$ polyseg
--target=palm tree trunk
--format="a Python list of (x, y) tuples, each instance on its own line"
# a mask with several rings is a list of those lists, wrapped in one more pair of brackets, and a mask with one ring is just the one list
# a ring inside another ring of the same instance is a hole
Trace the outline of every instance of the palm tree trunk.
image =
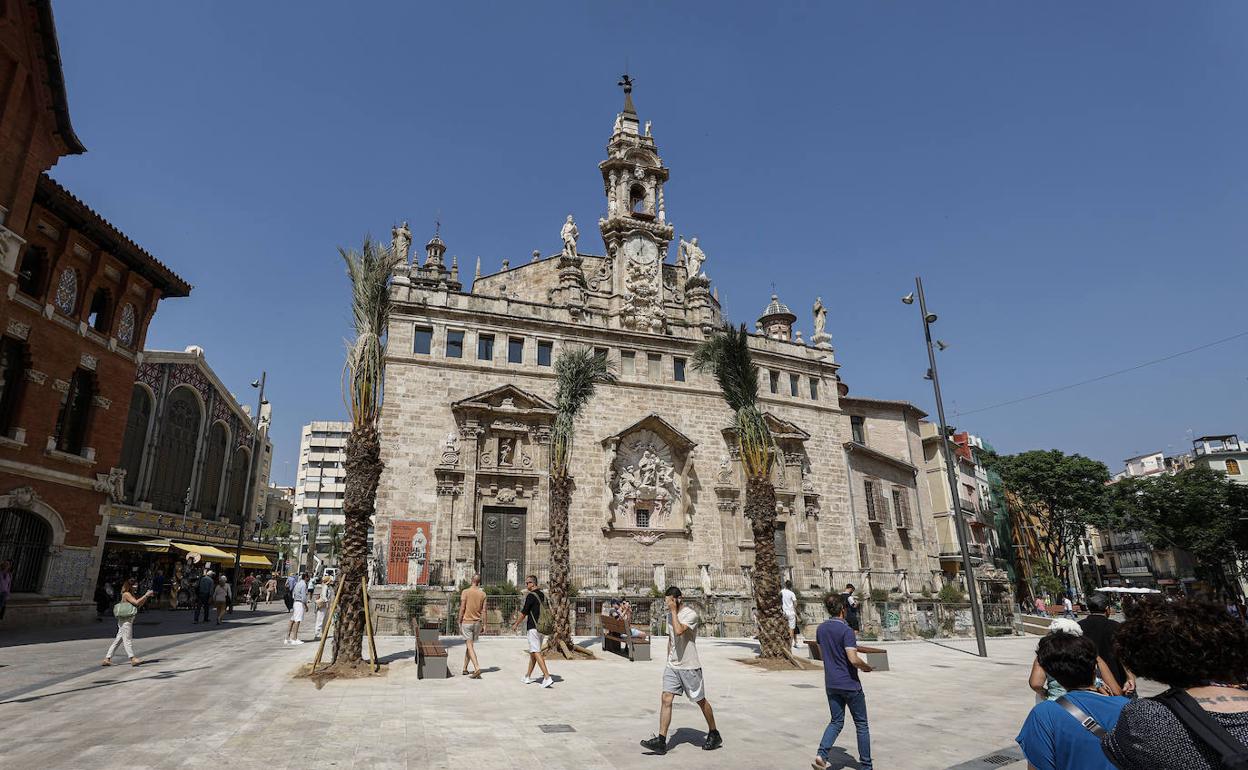
[(548, 587), (551, 607), (555, 614), (553, 632), (548, 642), (548, 647), (557, 650), (566, 657), (570, 656), (573, 645), (570, 618), (569, 581), (569, 513), (573, 482), (570, 477), (551, 477), (550, 542), (550, 573)]
[(747, 483), (745, 513), (751, 524), (754, 540), (754, 565), (752, 578), (760, 644), (760, 657), (792, 660), (787, 622), (782, 613), (780, 596), (781, 584), (775, 548), (776, 513), (774, 488), (768, 480), (749, 479)]
[(376, 491), (383, 466), (380, 456), (379, 434), (374, 426), (355, 426), (348, 438), (345, 450), (346, 462), (343, 508), (345, 522), (341, 558), (341, 579), (338, 590), (342, 592), (338, 630), (335, 636), (335, 666), (358, 666), (362, 659), (362, 639), (364, 631), (364, 609), (360, 586), (365, 577), (367, 560), (367, 540), (370, 518), (374, 511)]

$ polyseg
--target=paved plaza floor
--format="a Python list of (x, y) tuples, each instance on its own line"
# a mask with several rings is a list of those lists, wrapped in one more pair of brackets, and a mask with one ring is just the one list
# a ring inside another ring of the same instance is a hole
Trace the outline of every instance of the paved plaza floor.
[[(598, 661), (552, 662), (553, 688), (520, 683), (527, 657), (520, 637), (490, 638), (478, 646), (486, 673), (481, 681), (458, 676), (463, 642), (449, 638), (452, 679), (419, 681), (409, 651), (411, 638), (382, 638), (379, 653), (390, 669), (384, 678), (328, 682), (322, 689), (290, 675), (313, 656), (317, 645), (283, 646), (285, 608), (276, 602), (253, 613), (238, 609), (223, 626), (191, 625), (188, 612), (143, 612), (135, 629), (137, 653), (148, 662), (134, 669), (120, 657), (111, 669), (98, 665), (116, 626), (111, 620), (88, 626), (0, 634), (0, 766), (18, 768), (446, 768), (808, 768), (829, 716), (819, 671), (766, 672), (736, 661), (755, 655), (751, 640), (702, 639), (699, 643), (708, 691), (725, 744), (714, 753), (700, 750), (705, 724), (697, 707), (678, 699), (670, 736), (676, 744), (665, 757), (647, 755), (637, 742), (656, 732), (664, 639), (655, 639), (655, 661), (635, 663), (606, 652)], [(1023, 768), (1023, 762), (981, 761), (999, 751), (1018, 756), (1013, 740), (1034, 699), (1026, 684), (1036, 638), (990, 639), (988, 660), (969, 655), (974, 643), (961, 641), (945, 646), (919, 641), (888, 644), (891, 671), (865, 674), (876, 768), (884, 770)], [(852, 723), (837, 742), (844, 767), (856, 767)]]

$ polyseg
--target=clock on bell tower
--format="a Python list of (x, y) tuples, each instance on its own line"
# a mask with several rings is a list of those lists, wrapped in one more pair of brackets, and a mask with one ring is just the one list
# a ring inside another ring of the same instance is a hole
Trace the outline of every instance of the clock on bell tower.
[(616, 117), (612, 134), (607, 147), (608, 158), (600, 163), (607, 203), (607, 214), (599, 223), (608, 258), (612, 260), (614, 289), (623, 299), (620, 314), (621, 324), (626, 327), (662, 332), (665, 328), (663, 267), (675, 229), (667, 222), (663, 188), (670, 174), (660, 157), (647, 120), (643, 131), (632, 100), (633, 80), (626, 73), (619, 82), (624, 92), (624, 108)]

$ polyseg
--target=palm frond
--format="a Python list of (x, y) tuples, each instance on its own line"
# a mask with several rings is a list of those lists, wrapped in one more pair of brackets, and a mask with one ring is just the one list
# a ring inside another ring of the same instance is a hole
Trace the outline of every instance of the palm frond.
[(598, 385), (614, 383), (617, 379), (612, 366), (605, 356), (598, 355), (588, 348), (575, 348), (562, 351), (555, 364), (557, 386), (555, 399), (556, 417), (552, 439), (551, 472), (555, 477), (563, 477), (567, 475), (572, 448), (575, 418), (593, 396)]
[(726, 324), (720, 331), (707, 339), (696, 348), (692, 357), (692, 367), (699, 371), (710, 371), (716, 379), (726, 403), (734, 413), (734, 427), (744, 468), (749, 477), (764, 480), (770, 474), (775, 454), (774, 440), (757, 405), (759, 369), (753, 362), (749, 346), (749, 336), (744, 325), (737, 327)]
[(351, 283), (353, 320), (355, 339), (348, 342), (343, 374), (344, 397), (354, 425), (372, 425), (376, 423), (382, 401), (382, 385), (387, 332), (390, 310), (389, 283), (394, 267), (404, 258), (366, 236), (360, 251), (339, 248)]

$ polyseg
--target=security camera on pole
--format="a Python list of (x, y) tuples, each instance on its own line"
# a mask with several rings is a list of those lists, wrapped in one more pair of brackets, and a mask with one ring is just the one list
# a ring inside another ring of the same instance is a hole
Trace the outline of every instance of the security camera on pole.
[[(945, 454), (947, 478), (951, 494), (952, 510), (958, 536), (964, 573), (966, 577), (970, 606), (977, 640), (978, 654), (982, 657), (987, 657), (984, 627), (977, 586), (969, 553), (967, 527), (962, 512), (957, 482), (954, 455), (949, 442), (949, 433), (945, 419), (934, 348), (930, 327), (937, 319), (936, 314), (927, 311), (921, 278), (916, 276), (916, 287), (924, 329), (925, 338), (929, 361), (929, 368), (924, 378), (932, 380), (937, 409), (941, 442)], [(914, 303), (915, 293), (911, 292), (900, 299), (906, 306)], [(949, 346), (942, 341), (936, 341), (942, 351)]]

